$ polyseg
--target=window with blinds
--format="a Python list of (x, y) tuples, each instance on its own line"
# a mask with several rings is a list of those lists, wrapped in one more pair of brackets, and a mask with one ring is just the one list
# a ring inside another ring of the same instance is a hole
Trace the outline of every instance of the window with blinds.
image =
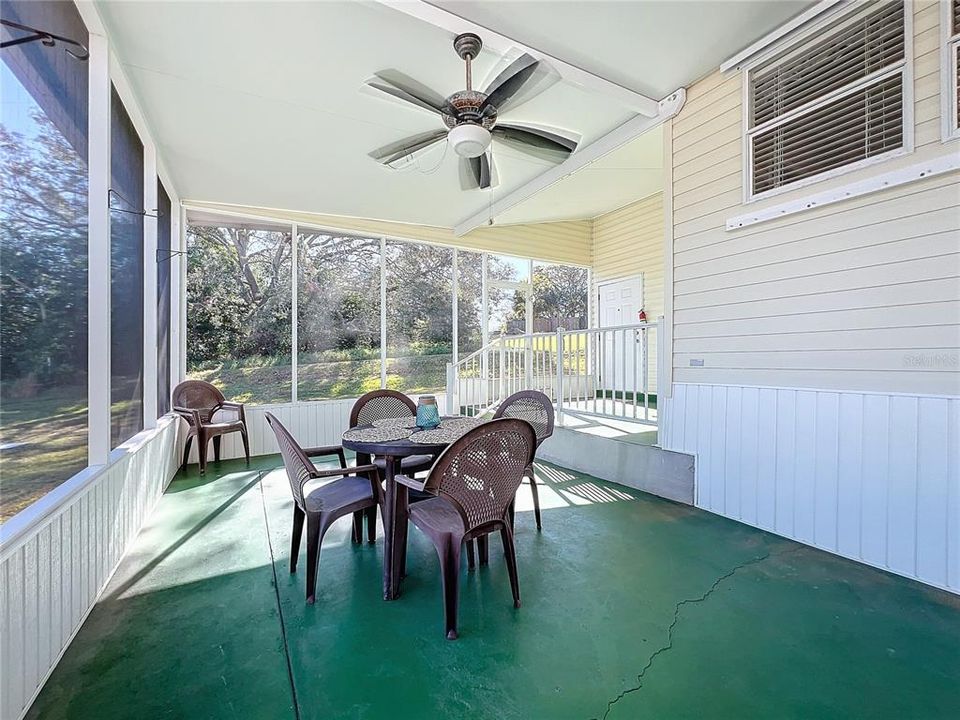
[(747, 79), (749, 94), (747, 149), (750, 161), (748, 197), (752, 198), (813, 181), (827, 174), (835, 174), (905, 147), (905, 14), (903, 0), (856, 4), (856, 10), (822, 32), (818, 32), (774, 58), (748, 71)]

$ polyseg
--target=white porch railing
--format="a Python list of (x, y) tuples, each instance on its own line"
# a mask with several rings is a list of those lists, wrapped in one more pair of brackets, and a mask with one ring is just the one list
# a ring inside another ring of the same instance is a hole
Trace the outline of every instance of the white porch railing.
[(560, 422), (565, 412), (616, 418), (656, 425), (656, 342), (662, 322), (662, 317), (655, 323), (645, 323), (581, 330), (498, 337), (486, 346), (447, 367), (447, 400), (450, 411), (476, 416), (498, 405), (503, 399), (520, 390), (538, 390), (549, 396), (554, 402)]

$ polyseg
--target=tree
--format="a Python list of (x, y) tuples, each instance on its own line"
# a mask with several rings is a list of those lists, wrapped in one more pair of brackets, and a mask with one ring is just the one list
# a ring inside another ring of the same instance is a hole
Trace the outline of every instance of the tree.
[(2, 348), (2, 373), (5, 381), (30, 376), (42, 383), (61, 382), (77, 383), (87, 364), (86, 320), (87, 312), (87, 166), (57, 129), (38, 108), (31, 114), (38, 131), (33, 138), (0, 126), (0, 337)]

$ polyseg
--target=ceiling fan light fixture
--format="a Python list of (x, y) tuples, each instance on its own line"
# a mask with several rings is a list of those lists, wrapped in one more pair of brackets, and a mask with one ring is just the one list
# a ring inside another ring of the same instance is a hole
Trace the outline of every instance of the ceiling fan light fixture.
[(492, 137), (490, 131), (480, 125), (469, 123), (463, 123), (451, 129), (448, 134), (448, 140), (455, 153), (460, 157), (473, 158), (481, 156), (490, 146)]

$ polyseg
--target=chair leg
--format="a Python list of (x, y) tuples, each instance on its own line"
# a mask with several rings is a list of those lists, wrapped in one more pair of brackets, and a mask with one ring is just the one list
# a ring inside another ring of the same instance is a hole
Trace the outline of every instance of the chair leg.
[(186, 469), (193, 440), (193, 436), (191, 435), (186, 439), (183, 457), (182, 469)]
[(221, 437), (219, 435), (213, 438), (214, 456), (215, 463), (219, 463), (221, 455)]
[(539, 532), (542, 528), (541, 519), (541, 514), (536, 479), (531, 467), (531, 470), (529, 474), (531, 491), (533, 499), (536, 527)]
[(489, 535), (483, 535), (477, 538), (478, 554), (479, 566), (485, 566), (489, 564)]
[(438, 548), (440, 556), (444, 597), (445, 634), (448, 640), (455, 640), (458, 636), (457, 626), (458, 622), (458, 604), (459, 600), (458, 591), (460, 560), (460, 553), (462, 541), (455, 541), (449, 538), (442, 549)]
[(200, 474), (204, 476), (206, 469), (208, 445), (208, 439), (201, 429), (197, 436), (198, 442), (198, 450), (199, 458)]
[(249, 442), (247, 432), (245, 427), (241, 427), (240, 433), (241, 431), (242, 440), (244, 448), (246, 464), (249, 466), (250, 461), (250, 457)]
[(308, 563), (306, 585), (306, 602), (314, 605), (318, 571), (320, 548), (322, 539), (325, 529), (322, 517), (319, 513), (310, 513), (306, 515), (307, 525), (307, 559)]
[(509, 527), (504, 526), (501, 530), (501, 537), (505, 552), (505, 556), (509, 575), (515, 608), (521, 607), (518, 577), (514, 542), (512, 532)]
[(363, 511), (355, 511), (352, 516), (352, 540), (353, 544), (358, 544), (362, 543), (362, 537)]
[(468, 566), (468, 570), (473, 570), (475, 567), (475, 559), (474, 542), (472, 539), (466, 541), (467, 556)]
[(293, 522), (291, 546), (289, 567), (291, 574), (296, 572), (301, 540), (303, 533), (304, 518), (305, 518), (304, 512), (294, 503), (293, 514)]
[(367, 540), (369, 544), (374, 544), (376, 541), (376, 531), (377, 507), (378, 506), (374, 505), (364, 510), (367, 524)]

